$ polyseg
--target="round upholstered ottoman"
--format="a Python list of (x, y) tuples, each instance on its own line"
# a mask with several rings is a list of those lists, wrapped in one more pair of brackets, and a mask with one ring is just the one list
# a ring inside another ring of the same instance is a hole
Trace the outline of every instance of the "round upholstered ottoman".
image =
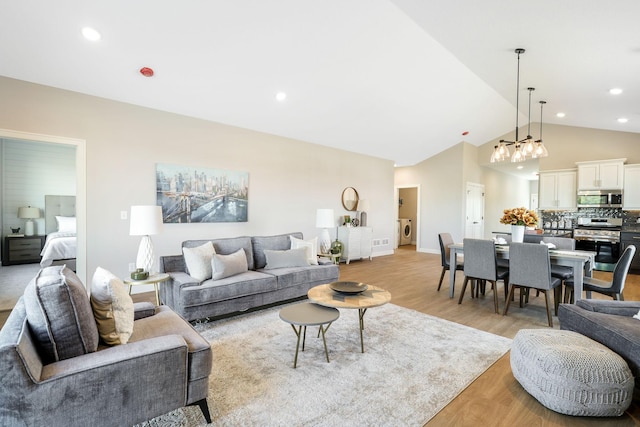
[(510, 361), (513, 374), (524, 389), (546, 407), (559, 413), (577, 416), (621, 416), (631, 403), (634, 385), (634, 379), (627, 364), (620, 356), (603, 345), (587, 337), (572, 331), (545, 329), (520, 330), (514, 338), (510, 355)]

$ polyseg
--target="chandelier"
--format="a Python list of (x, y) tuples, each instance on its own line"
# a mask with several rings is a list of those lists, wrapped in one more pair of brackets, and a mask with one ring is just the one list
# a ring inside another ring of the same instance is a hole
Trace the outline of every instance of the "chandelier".
[[(540, 140), (534, 140), (530, 133), (531, 116), (531, 95), (535, 88), (529, 87), (529, 116), (528, 133), (525, 139), (520, 140), (518, 136), (519, 132), (519, 107), (520, 63), (520, 55), (524, 53), (526, 49), (518, 48), (514, 50), (517, 55), (517, 79), (516, 102), (516, 118), (515, 141), (500, 140), (498, 145), (495, 146), (490, 159), (490, 163), (502, 162), (511, 157), (511, 162), (522, 162), (529, 158), (538, 158), (548, 156), (548, 152), (542, 141), (542, 108), (546, 101), (540, 101), (541, 107), (540, 130)], [(514, 147), (513, 155), (511, 155), (510, 146)]]

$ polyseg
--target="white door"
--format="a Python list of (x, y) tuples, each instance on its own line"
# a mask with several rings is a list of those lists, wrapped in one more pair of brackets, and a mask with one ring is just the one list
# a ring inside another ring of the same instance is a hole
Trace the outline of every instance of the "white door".
[(484, 185), (472, 183), (467, 183), (466, 206), (465, 237), (481, 239), (484, 235)]

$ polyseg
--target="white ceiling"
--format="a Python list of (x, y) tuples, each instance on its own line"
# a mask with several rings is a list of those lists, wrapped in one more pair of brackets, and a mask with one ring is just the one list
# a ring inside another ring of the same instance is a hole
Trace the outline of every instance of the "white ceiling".
[[(546, 100), (544, 122), (640, 133), (640, 41), (637, 20), (640, 15), (640, 1), (562, 0), (452, 0), (442, 1), (410, 0), (224, 0), (135, 0), (90, 1), (86, 0), (0, 0), (0, 75), (334, 147), (392, 160), (399, 165), (413, 165), (464, 140), (478, 146), (515, 129), (516, 63), (515, 47), (527, 49), (521, 58), (520, 125), (526, 126), (528, 110), (526, 86), (534, 86), (531, 121), (539, 121), (539, 100)], [(83, 26), (95, 27), (103, 36), (100, 42), (89, 42), (80, 35)], [(155, 69), (155, 77), (145, 78), (137, 72), (143, 65)], [(622, 95), (612, 96), (607, 91), (614, 86), (625, 90)], [(288, 93), (284, 103), (274, 100), (278, 90)], [(566, 113), (564, 120), (554, 117), (559, 110)], [(624, 125), (615, 120), (623, 116), (630, 120)]]

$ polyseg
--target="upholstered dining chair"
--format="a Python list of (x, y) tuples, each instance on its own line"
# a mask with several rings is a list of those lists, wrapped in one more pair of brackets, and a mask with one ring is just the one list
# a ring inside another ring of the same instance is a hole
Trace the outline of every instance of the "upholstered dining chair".
[[(556, 249), (563, 250), (575, 250), (575, 241), (573, 238), (561, 237), (544, 237), (542, 241), (546, 244), (553, 244)], [(560, 279), (563, 283), (568, 280), (573, 278), (573, 268), (569, 266), (565, 266), (552, 264), (551, 267), (551, 276)]]
[[(442, 270), (437, 290), (440, 290), (444, 278), (445, 272), (450, 270), (450, 252), (449, 245), (454, 244), (454, 242), (450, 233), (440, 233), (438, 235), (440, 247), (441, 256), (441, 260)], [(462, 271), (464, 267), (462, 261), (456, 263), (455, 269), (458, 271)]]
[(509, 292), (506, 301), (505, 309), (503, 315), (507, 314), (515, 288), (520, 288), (522, 292), (525, 288), (537, 289), (544, 293), (549, 327), (553, 327), (552, 315), (550, 308), (550, 302), (549, 291), (554, 291), (554, 310), (557, 316), (557, 308), (559, 304), (561, 296), (561, 283), (560, 279), (551, 276), (551, 268), (549, 254), (549, 249), (546, 245), (531, 243), (511, 243), (509, 250), (509, 258), (510, 262), (509, 275)]
[[(625, 285), (627, 274), (636, 251), (635, 245), (628, 245), (625, 249), (622, 255), (614, 267), (612, 280), (608, 281), (590, 277), (584, 277), (583, 282), (583, 291), (585, 291), (587, 299), (592, 299), (592, 291), (609, 296), (616, 300), (624, 300), (623, 291)], [(574, 284), (572, 279), (565, 280), (565, 301), (573, 301), (574, 295)], [(570, 296), (567, 298), (567, 292)]]
[(476, 288), (485, 282), (490, 282), (492, 286), (494, 297), (494, 308), (496, 313), (499, 313), (498, 304), (498, 298), (497, 281), (502, 280), (505, 284), (505, 297), (506, 295), (506, 284), (508, 283), (509, 269), (498, 267), (494, 242), (490, 240), (475, 239), (465, 238), (463, 242), (465, 259), (463, 271), (465, 276), (458, 303), (461, 304), (469, 281), (472, 280), (472, 286), (471, 293), (473, 299), (474, 293), (474, 282)]

